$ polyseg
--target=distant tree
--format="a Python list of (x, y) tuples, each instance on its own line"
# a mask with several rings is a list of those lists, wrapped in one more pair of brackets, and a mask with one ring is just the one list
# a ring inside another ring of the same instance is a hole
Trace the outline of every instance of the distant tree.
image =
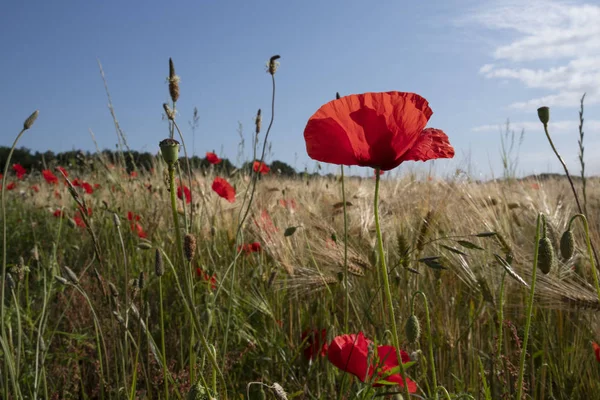
[(295, 177), (297, 173), (296, 172), (293, 167), (286, 163), (278, 160), (276, 160), (271, 163), (270, 167), (272, 172), (286, 177)]

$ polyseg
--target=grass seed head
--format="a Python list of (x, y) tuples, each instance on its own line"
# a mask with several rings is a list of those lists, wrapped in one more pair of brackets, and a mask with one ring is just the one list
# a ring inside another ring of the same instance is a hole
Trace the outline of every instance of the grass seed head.
[(184, 238), (184, 253), (186, 258), (188, 262), (191, 262), (195, 255), (196, 249), (196, 237), (190, 234), (186, 234)]
[(114, 298), (117, 298), (119, 294), (119, 292), (115, 285), (111, 282), (108, 283), (109, 289), (109, 290), (111, 294)]
[(280, 55), (275, 55), (270, 58), (268, 66), (268, 72), (272, 75), (274, 75), (276, 72), (279, 66), (279, 62), (276, 60), (280, 59)]
[(563, 260), (569, 260), (573, 256), (575, 247), (574, 236), (570, 230), (566, 230), (563, 234), (560, 241), (560, 250)]
[(24, 130), (26, 130), (30, 129), (36, 120), (39, 114), (39, 112), (40, 111), (36, 110), (24, 121)]
[(171, 58), (169, 60), (169, 79), (168, 77), (169, 85), (169, 91), (171, 98), (173, 102), (177, 102), (179, 95), (179, 84), (180, 78), (176, 75), (175, 71), (174, 64)]
[(539, 240), (538, 261), (538, 266), (543, 273), (547, 275), (550, 271), (554, 260), (554, 249), (550, 240), (547, 236)]
[(68, 266), (65, 266), (63, 267), (69, 281), (75, 285), (79, 284), (79, 280), (77, 276)]
[(159, 249), (156, 249), (155, 254), (155, 274), (158, 278), (159, 277), (163, 276), (165, 271), (164, 268), (163, 258), (161, 253)]
[(421, 332), (420, 325), (418, 318), (414, 314), (409, 317), (405, 326), (405, 333), (408, 341), (412, 343), (417, 342), (420, 337)]

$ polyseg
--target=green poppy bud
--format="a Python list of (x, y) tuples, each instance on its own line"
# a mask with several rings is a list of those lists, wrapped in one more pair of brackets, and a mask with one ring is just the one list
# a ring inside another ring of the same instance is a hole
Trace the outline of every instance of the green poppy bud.
[(550, 272), (552, 265), (554, 261), (554, 250), (551, 242), (549, 238), (545, 237), (539, 240), (538, 259), (538, 266), (542, 272), (542, 273), (547, 274)]
[(407, 338), (409, 342), (413, 343), (418, 341), (421, 332), (420, 328), (420, 324), (418, 318), (414, 314), (409, 317), (405, 326), (405, 333)]
[(568, 260), (573, 256), (575, 247), (574, 238), (573, 234), (570, 230), (566, 230), (563, 234), (560, 241), (560, 248), (561, 254), (564, 260)]

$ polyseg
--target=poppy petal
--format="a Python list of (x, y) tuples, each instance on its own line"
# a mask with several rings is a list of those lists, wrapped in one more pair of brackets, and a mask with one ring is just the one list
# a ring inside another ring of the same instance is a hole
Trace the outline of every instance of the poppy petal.
[(592, 342), (592, 346), (594, 351), (597, 362), (599, 362), (600, 364), (600, 344), (599, 346), (596, 342)]
[(427, 101), (417, 94), (400, 92), (386, 92), (384, 93), (368, 93), (348, 96), (330, 102), (321, 107), (309, 120), (304, 132), (307, 150), (310, 157), (319, 161), (338, 164), (367, 166), (389, 170), (399, 165), (403, 161), (399, 158), (410, 150), (432, 114)]
[(370, 341), (364, 337), (363, 333), (361, 332), (357, 335), (354, 334), (337, 336), (329, 345), (327, 355), (330, 362), (340, 369), (352, 374), (364, 383), (367, 376), (368, 349)]
[(423, 130), (414, 144), (405, 154), (400, 157), (401, 162), (410, 160), (411, 161), (424, 161), (441, 158), (452, 158), (455, 153), (454, 148), (450, 145), (448, 137), (442, 130), (432, 128), (428, 128)]

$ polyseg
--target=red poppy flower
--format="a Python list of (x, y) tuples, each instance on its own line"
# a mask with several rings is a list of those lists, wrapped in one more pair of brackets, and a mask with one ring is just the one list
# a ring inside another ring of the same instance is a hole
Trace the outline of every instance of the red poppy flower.
[(304, 357), (308, 360), (314, 359), (318, 356), (324, 357), (327, 353), (328, 345), (327, 347), (326, 339), (327, 333), (325, 328), (320, 331), (316, 329), (306, 330), (302, 333), (301, 339), (303, 343), (306, 338), (306, 346), (304, 350)]
[(191, 193), (190, 189), (186, 186), (184, 185), (182, 189), (182, 186), (178, 186), (177, 191), (177, 195), (179, 199), (183, 199), (183, 195), (185, 195), (185, 200), (186, 204), (192, 203), (191, 202)]
[(64, 177), (68, 177), (69, 175), (65, 168), (64, 168), (61, 166), (57, 166), (56, 169), (60, 171), (64, 176)]
[[(374, 359), (368, 361), (369, 346), (374, 346), (373, 342), (365, 338), (362, 332), (358, 334), (336, 336), (329, 346), (327, 355), (330, 362), (338, 368), (350, 373), (363, 382), (371, 378), (375, 375), (373, 386), (382, 386), (381, 381), (393, 382), (403, 387), (403, 380), (400, 374), (398, 373), (388, 375), (391, 370), (399, 365), (394, 347), (392, 346), (379, 346), (375, 352)], [(409, 392), (414, 393), (417, 388), (415, 382), (406, 377)], [(402, 363), (406, 363), (410, 361), (408, 354), (401, 350)]]
[(81, 217), (80, 213), (78, 212), (77, 211), (73, 219), (77, 227), (78, 226), (84, 228), (86, 226), (84, 221)]
[(130, 173), (130, 177), (132, 178), (136, 178), (138, 177), (138, 173), (135, 171), (131, 171)]
[(600, 344), (599, 346), (596, 342), (592, 342), (592, 346), (594, 351), (597, 362), (599, 362), (600, 364)]
[(94, 189), (98, 189), (102, 186), (100, 184), (96, 183), (94, 185), (93, 183), (93, 187)]
[(258, 161), (254, 161), (253, 166), (253, 170), (254, 172), (258, 172), (263, 175), (268, 173), (270, 170), (270, 168), (264, 163), (262, 163)]
[(16, 187), (16, 183), (14, 182), (10, 182), (6, 187), (6, 189), (10, 191), (10, 190), (14, 190)]
[(43, 169), (42, 174), (47, 183), (52, 184), (58, 184), (58, 178), (49, 170), (44, 170)]
[(370, 93), (346, 96), (323, 105), (308, 121), (304, 133), (307, 151), (310, 157), (319, 161), (336, 164), (367, 166), (384, 170), (391, 170), (404, 161), (423, 161), (439, 158), (453, 158), (454, 151), (445, 133), (440, 130), (431, 128), (424, 129), (432, 113), (425, 99), (415, 93), (392, 92)]
[(33, 185), (29, 188), (35, 192), (38, 193), (39, 191), (40, 190), (38, 185)]
[(242, 251), (248, 254), (261, 251), (261, 247), (260, 243), (256, 242), (248, 244), (245, 244), (238, 246), (238, 252), (242, 252)]
[(4, 174), (0, 173), (0, 179), (3, 179), (3, 175)]
[(62, 210), (61, 209), (57, 209), (53, 212), (53, 216), (59, 218), (59, 217), (63, 217), (64, 214)]
[(94, 190), (93, 189), (91, 185), (87, 182), (83, 182), (81, 185), (83, 189), (84, 189), (87, 194), (92, 194)]
[(207, 282), (210, 282), (211, 286), (211, 289), (214, 290), (217, 288), (217, 284), (216, 275), (214, 274), (211, 276), (200, 268), (198, 268), (200, 267), (196, 268), (196, 275), (200, 278)]
[(74, 187), (80, 187), (82, 185), (82, 181), (81, 181), (77, 178), (76, 178), (71, 181), (71, 182)]
[(132, 222), (131, 225), (131, 230), (135, 233), (136, 233), (139, 238), (146, 238), (147, 236), (146, 232), (143, 229), (143, 228), (139, 222)]
[(215, 178), (212, 184), (212, 189), (221, 197), (225, 199), (231, 203), (235, 203), (235, 189), (224, 179), (220, 177), (215, 177)]
[(206, 155), (206, 160), (210, 163), (214, 165), (221, 163), (222, 159), (221, 159), (213, 152), (207, 152)]
[(128, 211), (127, 214), (127, 219), (130, 221), (140, 221), (141, 217), (139, 215), (132, 213), (134, 212)]
[(13, 163), (12, 168), (16, 175), (19, 180), (21, 180), (26, 173), (26, 171), (24, 167), (22, 165), (18, 164), (14, 164)]

